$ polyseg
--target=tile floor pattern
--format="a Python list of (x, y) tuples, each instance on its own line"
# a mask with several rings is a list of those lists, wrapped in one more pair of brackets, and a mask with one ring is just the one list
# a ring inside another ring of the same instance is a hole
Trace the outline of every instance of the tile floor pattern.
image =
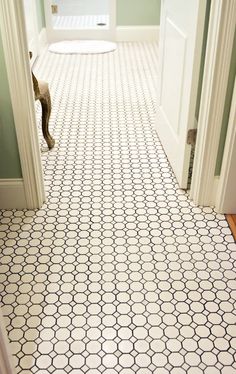
[(184, 374), (235, 374), (236, 322), (235, 307), (236, 285), (234, 267), (236, 247), (224, 217), (209, 209), (195, 208), (184, 192), (180, 191), (154, 129), (157, 64), (157, 46), (153, 44), (121, 44), (115, 53), (93, 56), (67, 56), (43, 53), (36, 67), (37, 77), (49, 80), (53, 99), (51, 125), (57, 144), (54, 150), (42, 153), (48, 201), (41, 210), (33, 211), (2, 211), (0, 236), (1, 248), (1, 302), (19, 374), (58, 374), (118, 374)]
[(71, 16), (58, 16), (58, 15), (52, 17), (53, 23), (53, 28), (56, 29), (85, 29), (89, 28), (90, 29), (97, 29), (99, 23), (104, 24), (104, 25), (99, 27), (101, 27), (101, 29), (108, 29), (109, 27), (109, 15), (85, 15), (77, 16), (79, 15)]

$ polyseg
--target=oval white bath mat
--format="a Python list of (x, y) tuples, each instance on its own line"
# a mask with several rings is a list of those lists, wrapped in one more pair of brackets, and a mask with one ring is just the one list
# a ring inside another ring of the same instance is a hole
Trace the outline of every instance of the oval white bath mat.
[(108, 41), (96, 40), (74, 40), (70, 41), (65, 41), (54, 43), (49, 46), (49, 51), (54, 53), (65, 54), (94, 54), (107, 53), (115, 50), (116, 48), (116, 44)]

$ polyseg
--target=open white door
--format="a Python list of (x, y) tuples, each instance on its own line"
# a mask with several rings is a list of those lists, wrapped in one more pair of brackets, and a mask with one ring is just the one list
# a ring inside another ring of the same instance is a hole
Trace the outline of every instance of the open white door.
[(38, 55), (38, 32), (37, 25), (36, 8), (36, 4), (35, 0), (25, 0), (23, 1), (24, 7), (24, 11), (26, 30), (27, 36), (28, 50), (32, 52), (31, 66), (33, 64)]
[(161, 142), (181, 188), (187, 188), (189, 166), (191, 151), (191, 146), (187, 144), (187, 134), (189, 129), (194, 128), (196, 103), (202, 46), (206, 6), (206, 0), (162, 0), (160, 34), (160, 72), (158, 88), (158, 103), (156, 129)]

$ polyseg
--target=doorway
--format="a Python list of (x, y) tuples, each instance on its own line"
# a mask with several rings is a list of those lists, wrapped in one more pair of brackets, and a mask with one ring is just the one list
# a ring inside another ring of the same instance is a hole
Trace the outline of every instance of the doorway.
[[(39, 211), (4, 213), (2, 222), (10, 226), (4, 232), (4, 284), (6, 295), (3, 301), (10, 312), (9, 326), (19, 364), (24, 372), (35, 367), (43, 372), (80, 371), (84, 373), (151, 373), (160, 371), (174, 373), (181, 367), (191, 373), (198, 366), (204, 369), (216, 362), (218, 372), (229, 368), (234, 358), (231, 305), (233, 247), (223, 217), (218, 217), (213, 210), (193, 207), (186, 196), (178, 188), (164, 153), (150, 126), (154, 123), (156, 62), (153, 57), (158, 55), (153, 48), (139, 45), (132, 46), (124, 44), (112, 64), (108, 56), (71, 59), (67, 55), (48, 61), (45, 79), (54, 74), (54, 90), (57, 103), (57, 130), (60, 147), (53, 153), (45, 155), (47, 185), (50, 189), (50, 201)], [(33, 336), (38, 348), (24, 340)], [(110, 68), (114, 79), (108, 80)], [(13, 290), (8, 298), (9, 286)], [(13, 330), (18, 327), (18, 336)], [(210, 349), (205, 352), (206, 343)]]
[(69, 39), (98, 39), (115, 40), (116, 13), (116, 0), (44, 0), (47, 32), (49, 41), (53, 41)]

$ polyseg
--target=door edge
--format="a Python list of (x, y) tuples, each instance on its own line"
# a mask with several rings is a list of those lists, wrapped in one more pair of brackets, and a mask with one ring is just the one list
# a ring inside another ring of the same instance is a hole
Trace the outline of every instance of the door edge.
[(233, 46), (236, 18), (236, 2), (233, 0), (228, 1), (212, 1), (211, 5), (208, 34), (204, 72), (198, 126), (198, 134), (197, 138), (192, 180), (190, 193), (190, 197), (196, 205), (205, 206), (211, 206), (215, 207), (216, 201), (216, 194), (213, 194), (215, 179), (215, 169), (219, 143), (224, 107), (230, 63), (230, 58)]
[(31, 209), (40, 208), (45, 200), (45, 194), (41, 158), (35, 112), (34, 96), (33, 91), (27, 43), (24, 15), (23, 1), (5, 0), (0, 0), (0, 25), (2, 37), (4, 53), (6, 64), (12, 105), (21, 166), (26, 200), (26, 208)]

